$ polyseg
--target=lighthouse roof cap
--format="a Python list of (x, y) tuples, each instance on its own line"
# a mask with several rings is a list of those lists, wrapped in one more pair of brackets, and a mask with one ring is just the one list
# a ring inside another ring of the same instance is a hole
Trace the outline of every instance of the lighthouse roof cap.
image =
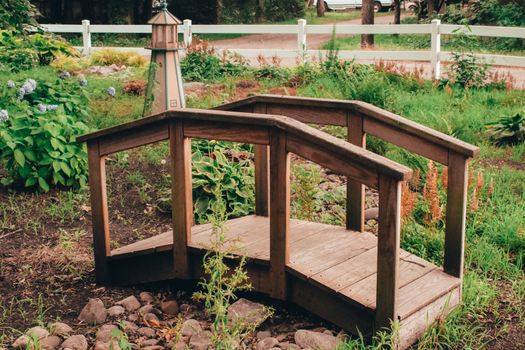
[(167, 9), (163, 8), (152, 18), (148, 21), (148, 24), (156, 25), (154, 24), (163, 25), (178, 25), (184, 23), (168, 11)]

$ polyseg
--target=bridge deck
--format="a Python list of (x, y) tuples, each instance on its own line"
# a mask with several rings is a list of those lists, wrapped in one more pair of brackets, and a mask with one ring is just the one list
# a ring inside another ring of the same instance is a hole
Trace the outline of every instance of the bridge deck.
[[(377, 238), (374, 234), (350, 231), (341, 227), (291, 219), (291, 233), (290, 262), (287, 266), (287, 272), (291, 277), (305, 281), (311, 286), (324, 291), (364, 313), (373, 314), (375, 310), (376, 296)], [(444, 296), (450, 296), (450, 300), (446, 300), (450, 309), (457, 304), (461, 280), (444, 273), (442, 269), (406, 251), (400, 253), (400, 270), (398, 319), (402, 321), (440, 300), (439, 310), (443, 307)], [(227, 251), (249, 257), (248, 269), (262, 269), (269, 264), (269, 218), (260, 216), (248, 216), (228, 221), (226, 225)], [(111, 251), (111, 260), (121, 260), (138, 256), (173, 251), (173, 236), (171, 231)], [(193, 226), (191, 248), (195, 252), (201, 252), (210, 247), (212, 230), (209, 224)], [(267, 287), (263, 281), (252, 281), (256, 290), (267, 293)], [(425, 318), (426, 313), (420, 317)]]

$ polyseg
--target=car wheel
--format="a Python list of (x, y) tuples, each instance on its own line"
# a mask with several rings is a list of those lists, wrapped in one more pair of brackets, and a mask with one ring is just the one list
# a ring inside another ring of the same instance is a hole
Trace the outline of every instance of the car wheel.
[(324, 3), (325, 11), (332, 11), (331, 7), (330, 9), (326, 1)]
[(380, 2), (375, 2), (374, 5), (374, 12), (376, 12), (377, 13), (382, 11), (382, 6)]

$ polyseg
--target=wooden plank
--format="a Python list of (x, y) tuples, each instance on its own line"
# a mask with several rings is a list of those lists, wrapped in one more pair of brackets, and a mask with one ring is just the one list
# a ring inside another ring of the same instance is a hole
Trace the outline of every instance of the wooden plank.
[(110, 274), (107, 257), (110, 253), (110, 238), (107, 200), (106, 181), (105, 158), (100, 155), (99, 148), (99, 141), (88, 142), (88, 159), (89, 175), (90, 195), (92, 219), (93, 233), (93, 244), (95, 267), (96, 281), (101, 284), (110, 283)]
[[(360, 182), (347, 177), (347, 197), (346, 220), (346, 225), (347, 229), (360, 232), (364, 232), (365, 218), (365, 186)], [(347, 113), (347, 130), (348, 128), (347, 138), (349, 142), (359, 147), (366, 148), (366, 133), (364, 132), (363, 123), (364, 121), (362, 116), (354, 113)]]
[(148, 126), (147, 128), (142, 128), (119, 133), (109, 138), (102, 138), (100, 141), (100, 155), (106, 155), (150, 144), (168, 139), (168, 127), (166, 122), (159, 122)]
[(285, 267), (289, 262), (290, 203), (290, 155), (286, 148), (286, 140), (287, 136), (284, 131), (277, 130), (273, 130), (270, 134), (270, 244), (270, 278), (272, 285), (272, 289), (271, 296), (278, 299), (285, 300), (287, 296)]
[[(377, 275), (376, 270), (373, 273), (347, 286), (338, 293), (345, 299), (354, 301), (361, 305), (371, 309), (377, 309), (376, 303)], [(402, 251), (400, 254), (399, 279), (398, 289), (401, 290), (405, 286), (413, 282), (438, 268), (436, 266), (412, 254)], [(370, 261), (370, 265), (377, 267), (376, 262)], [(369, 272), (372, 269), (368, 268)]]
[(441, 268), (437, 268), (401, 288), (400, 288), (398, 309), (401, 320), (409, 316), (423, 307), (431, 303), (461, 285), (461, 279), (451, 276), (444, 272)]
[(269, 144), (268, 128), (264, 126), (248, 125), (233, 123), (216, 122), (193, 120), (186, 120), (184, 124), (184, 132), (185, 137), (199, 138), (247, 143), (260, 144)]
[(444, 260), (444, 271), (456, 277), (463, 278), (464, 255), (466, 210), (468, 183), (468, 159), (456, 153), (450, 152), (449, 157), (447, 196), (446, 220), (445, 235)]
[(376, 302), (376, 329), (380, 329), (384, 327), (389, 327), (391, 322), (396, 320), (399, 276), (400, 236), (401, 182), (396, 181), (381, 175), (379, 179), (379, 205), (378, 240), (377, 273)]
[(290, 105), (270, 103), (268, 106), (268, 114), (283, 115), (292, 118), (301, 122), (310, 124), (327, 125), (346, 126), (346, 110), (334, 109), (304, 105)]
[(172, 206), (173, 238), (173, 251), (175, 275), (179, 278), (189, 278), (190, 274), (188, 256), (188, 245), (191, 244), (191, 229), (193, 222), (193, 214), (191, 168), (191, 139), (184, 136), (184, 125), (182, 120), (177, 120), (169, 124), (170, 138), (172, 192), (171, 190)]
[[(269, 146), (265, 145), (258, 145), (256, 144), (254, 148), (255, 183), (255, 214), (261, 216), (268, 216), (269, 212), (268, 204), (269, 202)], [(258, 113), (266, 114), (267, 112), (266, 104), (255, 104), (253, 112)]]
[(373, 119), (364, 119), (364, 131), (369, 134), (380, 138), (393, 144), (433, 160), (445, 165), (448, 164), (448, 150), (446, 147), (440, 146), (428, 140), (424, 139), (421, 135), (409, 134), (407, 132)]
[(378, 174), (372, 169), (368, 169), (358, 166), (350, 160), (332, 153), (328, 150), (324, 149), (319, 145), (310, 143), (299, 137), (289, 135), (287, 141), (287, 150), (290, 152), (298, 155), (322, 166), (330, 169), (335, 172), (346, 176), (354, 180), (365, 184), (374, 188), (378, 188)]

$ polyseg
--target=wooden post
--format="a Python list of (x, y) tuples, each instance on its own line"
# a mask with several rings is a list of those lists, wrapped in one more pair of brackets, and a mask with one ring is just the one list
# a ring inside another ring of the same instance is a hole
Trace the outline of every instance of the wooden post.
[(468, 159), (456, 153), (449, 151), (448, 172), (447, 204), (446, 215), (446, 225), (444, 255), (444, 271), (458, 278), (462, 278), (463, 274), (464, 247), (465, 233), (466, 209), (468, 182)]
[[(255, 214), (259, 216), (268, 216), (269, 211), (268, 207), (269, 191), (269, 145), (255, 145), (254, 154), (255, 178)], [(264, 103), (257, 103), (254, 107), (253, 113), (267, 114), (267, 105)]]
[(390, 323), (396, 320), (397, 316), (397, 302), (399, 274), (400, 237), (401, 197), (401, 182), (393, 180), (381, 174), (379, 180), (379, 214), (378, 237), (377, 277), (376, 304), (376, 318), (375, 320), (376, 330), (386, 327), (390, 327)]
[(184, 137), (184, 128), (182, 119), (171, 122), (169, 128), (171, 159), (172, 199), (173, 244), (174, 268), (176, 277), (181, 278), (190, 278), (188, 258), (188, 245), (191, 241), (191, 230), (193, 219), (192, 190), (191, 173), (191, 139)]
[(108, 213), (106, 183), (105, 158), (100, 156), (98, 141), (88, 142), (88, 153), (89, 175), (90, 194), (93, 232), (93, 242), (96, 278), (96, 282), (102, 284), (110, 283), (110, 275), (107, 258), (110, 254), (110, 242)]
[(289, 261), (289, 242), (290, 220), (290, 156), (286, 149), (286, 135), (284, 131), (278, 130), (272, 130), (270, 133), (270, 172), (271, 176), (270, 185), (270, 280), (272, 285), (271, 290), (271, 297), (278, 299), (285, 300), (287, 296), (286, 275), (286, 266)]
[[(362, 232), (364, 231), (365, 215), (365, 186), (361, 183), (347, 178), (347, 199), (346, 222), (347, 229)], [(351, 143), (362, 148), (366, 148), (366, 134), (363, 130), (363, 116), (355, 114), (354, 112), (349, 112), (347, 115), (347, 140)]]
[(431, 23), (432, 27), (431, 34), (431, 59), (432, 75), (435, 80), (439, 80), (441, 77), (441, 63), (440, 58), (441, 44), (441, 40), (440, 27), (441, 21), (437, 19), (433, 19)]

